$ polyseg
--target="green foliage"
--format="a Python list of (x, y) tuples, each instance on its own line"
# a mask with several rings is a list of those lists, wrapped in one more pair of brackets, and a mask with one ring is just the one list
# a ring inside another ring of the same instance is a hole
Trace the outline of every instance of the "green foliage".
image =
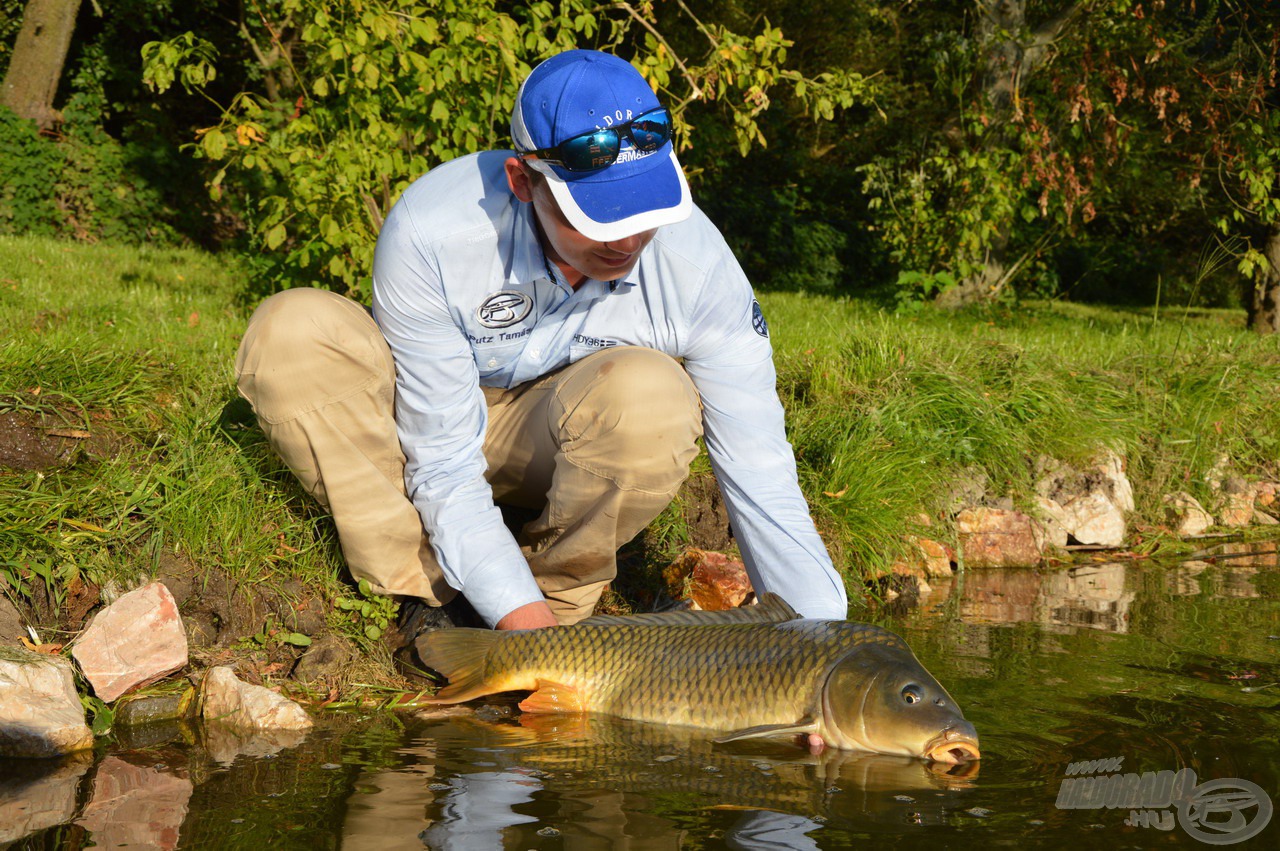
[(0, 233), (25, 233), (49, 235), (57, 232), (60, 218), (56, 201), (55, 182), (50, 178), (60, 173), (64, 159), (56, 145), (40, 137), (34, 123), (19, 118), (6, 108), (0, 107)]
[(377, 641), (383, 636), (395, 620), (400, 605), (392, 598), (376, 594), (367, 580), (361, 579), (358, 585), (359, 598), (339, 597), (336, 602), (337, 607), (345, 614), (344, 618), (352, 635), (359, 641)]
[[(174, 242), (179, 238), (164, 222), (170, 217), (157, 191), (131, 169), (131, 150), (108, 136), (92, 123), (68, 123), (61, 138), (53, 139), (39, 135), (33, 123), (19, 118), (0, 106), (0, 233), (12, 234), (61, 235), (83, 240), (104, 239), (134, 244), (149, 241)], [(77, 104), (74, 100), (67, 111), (74, 120)]]
[[(756, 118), (768, 107), (770, 90), (780, 86), (799, 93), (822, 118), (866, 95), (866, 82), (857, 74), (833, 73), (807, 78), (783, 66), (789, 41), (766, 24), (752, 37), (698, 24), (704, 42), (697, 59), (676, 54), (663, 34), (655, 7), (568, 0), (535, 3), (512, 9), (488, 0), (281, 0), (261, 7), (263, 26), (246, 32), (266, 71), (262, 90), (241, 92), (228, 101), (216, 125), (202, 129), (191, 151), (219, 166), (208, 183), (215, 200), (229, 191), (247, 200), (246, 214), (265, 254), (277, 259), (276, 278), (326, 282), (358, 296), (365, 292), (376, 234), (386, 213), (407, 184), (436, 164), (480, 149), (504, 147), (516, 88), (535, 62), (580, 43), (618, 50), (639, 41), (638, 67), (678, 113), (695, 99), (724, 105), (731, 117), (733, 145), (743, 153), (764, 141)], [(194, 86), (214, 76), (211, 46), (189, 34), (144, 46), (144, 79), (159, 92), (177, 80)]]

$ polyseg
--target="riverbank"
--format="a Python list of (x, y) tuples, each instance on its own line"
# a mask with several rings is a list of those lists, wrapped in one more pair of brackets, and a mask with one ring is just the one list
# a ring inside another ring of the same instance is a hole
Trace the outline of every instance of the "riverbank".
[[(316, 700), (346, 699), (354, 681), (375, 701), (393, 700), (408, 685), (393, 672), (384, 636), (395, 606), (349, 584), (331, 524), (272, 456), (232, 384), (231, 363), (248, 312), (248, 265), (233, 257), (0, 237), (0, 500), (7, 508), (0, 539), (0, 587), (16, 613), (5, 642), (67, 643), (102, 604), (156, 577), (164, 580), (179, 604), (197, 665), (236, 662), (267, 682), (285, 677), (305, 658), (329, 660), (309, 673), (325, 682)], [(900, 317), (852, 300), (784, 293), (762, 294), (803, 483), (823, 535), (856, 596), (892, 566), (911, 559), (920, 537), (937, 542), (959, 565), (957, 515), (964, 506), (1042, 518), (1038, 497), (1049, 461), (1086, 473), (1107, 450), (1122, 462), (1133, 492), (1121, 548), (1133, 557), (1191, 548), (1175, 534), (1165, 497), (1183, 491), (1213, 511), (1228, 481), (1250, 485), (1280, 481), (1280, 341), (1246, 332), (1242, 314), (1164, 308), (1144, 312), (1045, 303), (944, 317), (928, 311)], [(651, 603), (661, 570), (689, 546), (732, 552), (733, 542), (703, 455), (679, 500), (622, 556), (623, 572), (606, 602), (616, 611)], [(1079, 552), (1051, 549), (1049, 558), (1068, 564)], [(1232, 535), (1268, 535), (1269, 529), (1231, 528)]]

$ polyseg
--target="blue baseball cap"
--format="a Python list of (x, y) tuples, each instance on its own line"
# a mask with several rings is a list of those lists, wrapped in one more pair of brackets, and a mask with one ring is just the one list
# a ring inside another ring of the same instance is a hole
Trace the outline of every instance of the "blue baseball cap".
[[(652, 88), (631, 64), (613, 55), (593, 50), (568, 50), (539, 63), (520, 86), (511, 120), (511, 135), (518, 154), (551, 148), (574, 136), (620, 124), (661, 106)], [(547, 177), (550, 190), (570, 224), (587, 238), (606, 243), (688, 218), (693, 208), (689, 189), (670, 140), (651, 153), (635, 149), (625, 135), (616, 162), (595, 171), (575, 172), (534, 157), (524, 161)]]

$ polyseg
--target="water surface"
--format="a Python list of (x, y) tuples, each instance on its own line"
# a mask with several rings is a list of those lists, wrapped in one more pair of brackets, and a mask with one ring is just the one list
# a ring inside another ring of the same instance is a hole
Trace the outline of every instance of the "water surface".
[[(948, 769), (913, 760), (827, 751), (817, 757), (786, 741), (711, 746), (699, 733), (597, 718), (520, 716), (508, 702), (428, 714), (329, 715), (305, 738), (244, 739), (220, 730), (169, 725), (125, 734), (98, 758), (57, 764), (0, 762), (0, 848), (140, 847), (185, 848), (507, 849), (932, 847), (1161, 848), (1225, 844), (1258, 830), (1280, 790), (1280, 574), (1274, 551), (1237, 552), (1223, 544), (1206, 560), (1169, 566), (1105, 561), (1066, 570), (985, 570), (940, 584), (916, 603), (851, 613), (902, 633), (925, 664), (957, 699), (981, 734), (983, 757), (979, 764)], [(1153, 783), (1183, 769), (1195, 807), (1111, 808), (1063, 793), (1064, 783), (1148, 773)], [(1280, 847), (1280, 818), (1233, 847)]]

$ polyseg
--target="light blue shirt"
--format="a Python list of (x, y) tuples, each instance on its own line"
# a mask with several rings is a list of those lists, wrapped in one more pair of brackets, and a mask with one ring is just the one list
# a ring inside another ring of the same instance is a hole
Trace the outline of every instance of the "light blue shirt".
[(716, 227), (697, 208), (689, 220), (659, 229), (628, 277), (615, 282), (587, 280), (574, 291), (555, 274), (541, 249), (531, 206), (514, 198), (502, 167), (510, 152), (492, 151), (459, 158), (436, 168), (412, 184), (390, 212), (378, 238), (373, 273), (373, 314), (390, 346), (397, 366), (396, 422), (406, 458), (406, 484), (448, 583), (462, 592), (490, 625), (520, 606), (544, 599), (493, 500), (483, 448), (488, 413), (480, 386), (513, 388), (610, 346), (646, 346), (681, 359), (701, 397), (706, 444), (738, 544), (756, 590), (778, 592), (803, 616), (842, 619), (848, 614), (844, 585), (815, 529), (798, 484), (793, 452), (786, 438), (767, 328), (745, 275)]

